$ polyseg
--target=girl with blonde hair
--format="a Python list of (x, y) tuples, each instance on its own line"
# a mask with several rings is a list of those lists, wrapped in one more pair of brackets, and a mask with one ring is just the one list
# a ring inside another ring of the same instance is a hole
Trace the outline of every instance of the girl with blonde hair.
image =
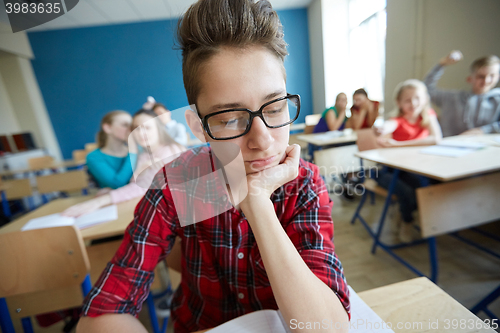
[[(425, 85), (420, 80), (410, 79), (398, 84), (394, 92), (394, 97), (398, 111), (398, 116), (385, 122), (381, 132), (381, 136), (376, 140), (382, 147), (395, 147), (429, 145), (437, 144), (442, 139), (442, 132), (435, 113), (430, 107), (430, 99)], [(401, 217), (399, 232), (399, 239), (403, 242), (407, 243), (413, 240), (412, 232), (414, 219), (412, 213), (417, 209), (416, 188), (420, 187), (420, 180), (417, 175), (401, 171), (394, 190), (398, 200)], [(378, 184), (388, 189), (394, 174), (391, 168), (384, 167), (379, 171), (377, 179)]]

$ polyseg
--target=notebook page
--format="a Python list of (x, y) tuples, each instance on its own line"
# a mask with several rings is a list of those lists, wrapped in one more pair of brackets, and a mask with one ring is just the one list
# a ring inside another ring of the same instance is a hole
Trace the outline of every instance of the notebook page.
[(463, 148), (476, 149), (481, 149), (487, 147), (487, 144), (486, 144), (479, 142), (473, 142), (454, 140), (447, 140), (439, 142), (438, 146), (451, 147)]
[(253, 312), (237, 318), (218, 326), (207, 332), (214, 333), (287, 333), (277, 311), (273, 310), (261, 310), (259, 311)]
[(315, 135), (314, 138), (315, 139), (321, 141), (325, 141), (329, 140), (333, 138), (340, 137), (344, 135), (341, 131), (330, 131), (324, 133)]
[(394, 333), (394, 331), (388, 327), (386, 323), (357, 295), (357, 294), (349, 285), (351, 309), (350, 333)]
[(29, 220), (21, 229), (22, 231), (27, 230), (39, 229), (43, 228), (56, 227), (73, 225), (75, 223), (75, 219), (72, 217), (61, 216), (61, 215), (57, 213)]
[(92, 226), (117, 219), (118, 217), (117, 209), (116, 205), (112, 205), (81, 216), (77, 218), (63, 216), (58, 213), (45, 216), (29, 220), (20, 230), (28, 230), (44, 228), (66, 226), (75, 224), (79, 229), (83, 229)]
[(105, 207), (98, 210), (81, 216), (77, 218), (75, 223), (79, 229), (82, 229), (99, 224), (115, 220), (118, 218), (117, 205), (111, 205), (106, 207)]
[(471, 153), (475, 151), (476, 151), (476, 149), (464, 148), (456, 147), (434, 146), (429, 146), (419, 151), (420, 153), (434, 155), (449, 157), (460, 157)]

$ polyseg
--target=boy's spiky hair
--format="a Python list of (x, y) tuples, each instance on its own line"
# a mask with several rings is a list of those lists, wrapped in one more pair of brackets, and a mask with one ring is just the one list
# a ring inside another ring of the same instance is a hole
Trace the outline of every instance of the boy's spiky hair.
[[(200, 91), (200, 73), (205, 62), (224, 47), (245, 48), (256, 45), (265, 47), (280, 59), (282, 64), (287, 53), (283, 30), (279, 17), (267, 0), (256, 1), (252, 0), (200, 0), (191, 6), (179, 21), (178, 26), (177, 38), (182, 52), (182, 67), (184, 84), (189, 104), (195, 104)], [(285, 75), (284, 65), (282, 71)]]

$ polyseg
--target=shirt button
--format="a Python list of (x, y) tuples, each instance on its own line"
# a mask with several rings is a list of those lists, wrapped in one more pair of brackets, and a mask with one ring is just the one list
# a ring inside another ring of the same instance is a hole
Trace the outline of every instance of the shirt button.
[(227, 201), (227, 197), (225, 196), (223, 196), (222, 199), (223, 202), (226, 202)]
[(239, 255), (237, 255), (239, 259), (243, 259), (244, 258), (244, 254), (241, 252), (239, 253), (237, 254)]
[(244, 294), (243, 293), (239, 293), (238, 296), (239, 299), (243, 299), (244, 298)]

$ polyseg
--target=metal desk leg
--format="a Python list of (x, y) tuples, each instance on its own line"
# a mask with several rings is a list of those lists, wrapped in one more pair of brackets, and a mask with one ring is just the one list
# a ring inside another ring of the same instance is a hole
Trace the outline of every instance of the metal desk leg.
[(10, 219), (12, 215), (10, 210), (9, 203), (6, 196), (5, 191), (0, 191), (0, 193), (2, 204), (3, 212), (5, 216), (9, 219)]
[(498, 319), (488, 308), (487, 310), (487, 306), (494, 301), (499, 297), (500, 297), (500, 284), (496, 289), (484, 298), (478, 303), (474, 306), (472, 307), (470, 311), (475, 314), (476, 314), (481, 311), (485, 312), (490, 318), (499, 320)]
[(34, 332), (30, 317), (24, 317), (26, 318), (22, 318), (21, 320), (24, 333), (32, 333)]
[(90, 279), (90, 275), (87, 275), (81, 285), (82, 291), (84, 297), (91, 291), (92, 287), (91, 281)]
[(363, 206), (365, 201), (368, 194), (365, 192), (362, 196), (354, 215), (353, 216), (352, 221), (351, 219), (351, 224), (354, 224), (357, 218), (360, 218), (360, 212)]
[(400, 171), (399, 169), (395, 169), (394, 168), (393, 177), (389, 186), (387, 198), (386, 198), (384, 206), (381, 217), (379, 222), (378, 229), (375, 236), (374, 241), (371, 251), (373, 255), (376, 251), (376, 247), (378, 246), (380, 242), (379, 241), (381, 233), (389, 205), (390, 205), (396, 184), (399, 176)]
[(5, 300), (5, 298), (0, 298), (0, 327), (4, 333), (15, 333), (14, 327), (10, 316), (7, 304)]
[(436, 241), (435, 237), (430, 237), (429, 239), (428, 237), (429, 257), (431, 269), (430, 276), (431, 274), (430, 280), (436, 284), (437, 284), (438, 271), (437, 250)]

